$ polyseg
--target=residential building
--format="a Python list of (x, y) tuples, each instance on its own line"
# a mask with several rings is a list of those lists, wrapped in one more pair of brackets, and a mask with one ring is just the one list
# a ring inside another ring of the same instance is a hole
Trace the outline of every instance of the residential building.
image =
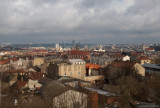
[(123, 72), (121, 73), (125, 72), (125, 69), (134, 69), (137, 73), (138, 74), (144, 77), (145, 75), (145, 71), (144, 67), (139, 64), (140, 63), (125, 61), (126, 62), (122, 61), (114, 61), (108, 65), (109, 70), (107, 70), (111, 73), (116, 74), (118, 72)]
[(121, 59), (125, 56), (123, 55), (122, 55), (119, 53), (115, 54), (109, 55), (110, 59), (110, 63), (115, 60), (123, 60)]
[(99, 69), (100, 67), (100, 65), (89, 63), (88, 63), (84, 66), (86, 66), (86, 76), (93, 76), (100, 75)]
[(153, 48), (146, 48), (145, 50), (149, 52), (154, 52), (156, 50)]
[(110, 62), (110, 56), (106, 55), (108, 54), (100, 53), (91, 53), (90, 56), (90, 63), (101, 65), (102, 65), (106, 64)]
[(148, 57), (144, 56), (142, 56), (137, 59), (138, 63), (140, 63), (142, 65), (146, 63), (151, 63), (151, 61)]
[(87, 102), (88, 97), (87, 94), (86, 94), (79, 90), (63, 84), (56, 81), (53, 81), (49, 83), (44, 87), (43, 88), (44, 94), (43, 94), (44, 99), (48, 102), (49, 107), (56, 108), (65, 108), (63, 107), (68, 108), (87, 108), (87, 106), (88, 100)]
[(122, 61), (130, 61), (130, 57), (128, 55), (124, 57), (123, 56)]
[(100, 67), (100, 65), (89, 63), (87, 63), (86, 66), (86, 75), (84, 79), (86, 81), (94, 83), (103, 82), (104, 78), (104, 76), (102, 74)]
[(86, 108), (87, 106), (87, 97), (89, 97), (85, 94), (78, 91), (72, 90), (68, 90), (64, 92), (65, 93), (60, 94), (57, 96), (53, 98), (53, 108), (65, 108), (63, 107), (68, 108)]
[(12, 69), (27, 69), (27, 67), (28, 67), (30, 62), (28, 58), (24, 59), (26, 58), (10, 58), (6, 59), (0, 60), (0, 73), (2, 71), (6, 71)]
[(48, 72), (47, 72), (49, 77), (56, 78), (59, 76), (69, 76), (74, 78), (83, 79), (86, 74), (85, 65), (85, 61), (84, 61), (81, 59), (67, 59), (69, 60), (65, 60), (61, 62), (50, 63), (48, 68)]
[(34, 58), (33, 62), (33, 66), (41, 66), (44, 62), (45, 61), (44, 58), (40, 57), (36, 57), (38, 58)]

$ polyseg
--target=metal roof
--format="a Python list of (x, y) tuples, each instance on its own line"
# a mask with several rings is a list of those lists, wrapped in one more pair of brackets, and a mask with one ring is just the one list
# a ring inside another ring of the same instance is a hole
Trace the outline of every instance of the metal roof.
[(73, 63), (82, 62), (86, 62), (81, 59), (69, 59), (69, 62)]
[(84, 88), (98, 93), (99, 94), (107, 96), (116, 96), (116, 94), (109, 92), (98, 89), (94, 88), (84, 87)]
[(156, 69), (160, 69), (160, 65), (154, 64), (150, 64), (146, 63), (148, 64), (143, 64), (143, 67), (153, 68)]

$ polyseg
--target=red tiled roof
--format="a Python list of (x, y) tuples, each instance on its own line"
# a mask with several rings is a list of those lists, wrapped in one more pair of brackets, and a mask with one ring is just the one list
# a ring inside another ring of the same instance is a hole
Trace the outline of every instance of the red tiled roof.
[(154, 50), (154, 48), (146, 48), (146, 50)]
[(22, 89), (28, 82), (27, 81), (23, 81), (17, 80), (15, 84), (17, 89)]
[(114, 61), (108, 65), (111, 66), (121, 68), (129, 68), (133, 67), (136, 63), (135, 62), (121, 61)]
[(125, 56), (122, 55), (110, 55), (111, 58), (121, 58)]
[(85, 68), (94, 69), (99, 69), (100, 67), (100, 65), (89, 63), (88, 62), (85, 66), (87, 67)]
[(130, 55), (135, 56), (144, 55), (144, 53), (133, 53)]
[(149, 58), (145, 56), (142, 56), (137, 59), (139, 60), (151, 60)]
[(13, 61), (17, 61), (19, 59), (17, 58), (12, 58), (10, 59), (8, 59), (0, 60), (0, 63), (1, 65), (10, 63), (11, 60)]
[(114, 55), (121, 55), (121, 53), (117, 53)]
[(100, 57), (104, 55), (105, 55), (109, 56), (107, 54), (103, 53), (95, 53), (91, 55), (95, 57)]
[(29, 76), (29, 78), (33, 80), (37, 80), (41, 78), (43, 78), (43, 73), (38, 72), (36, 73), (31, 73)]
[(73, 55), (89, 55), (91, 54), (87, 51), (72, 51), (74, 50), (70, 51), (70, 53), (68, 54)]
[(5, 72), (10, 73), (12, 74), (15, 73), (24, 73), (26, 72), (22, 69), (17, 69), (19, 70), (9, 70)]

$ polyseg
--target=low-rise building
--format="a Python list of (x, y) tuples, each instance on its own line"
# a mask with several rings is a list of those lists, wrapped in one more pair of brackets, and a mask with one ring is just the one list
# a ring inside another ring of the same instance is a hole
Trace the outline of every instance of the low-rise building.
[(99, 64), (99, 65), (103, 65), (109, 62), (110, 62), (110, 56), (106, 55), (108, 54), (100, 53), (91, 53), (90, 56), (90, 63)]
[(38, 57), (36, 58), (34, 58), (33, 62), (33, 66), (41, 66), (44, 62), (45, 61), (44, 58)]
[(100, 65), (89, 63), (87, 63), (86, 66), (86, 76), (93, 76), (100, 75), (99, 69), (100, 67)]
[(124, 57), (123, 56), (122, 61), (130, 61), (130, 57), (128, 55)]
[(151, 63), (151, 61), (148, 57), (144, 56), (142, 56), (138, 58), (137, 61), (139, 63), (142, 65), (146, 63)]
[(52, 63), (51, 62), (48, 68), (48, 72), (47, 72), (49, 77), (56, 78), (59, 76), (69, 76), (74, 78), (83, 79), (86, 74), (85, 65), (85, 61), (84, 61), (81, 59), (67, 59), (69, 60), (65, 60), (61, 62), (55, 62), (54, 64)]
[(88, 103), (87, 99), (88, 101), (88, 96), (87, 94), (82, 92), (79, 90), (69, 86), (67, 86), (63, 84), (56, 81), (53, 81), (49, 83), (44, 87), (43, 88), (44, 98), (47, 102), (49, 106), (50, 105), (49, 107), (56, 108), (65, 108), (63, 107), (68, 108), (87, 108)]
[(138, 74), (142, 76), (145, 76), (145, 71), (144, 67), (139, 64), (140, 63), (125, 61), (126, 62), (122, 61), (113, 61), (112, 63), (108, 65), (109, 70), (107, 70), (111, 73), (115, 74), (116, 72), (120, 72), (121, 70), (122, 73), (125, 72), (126, 69), (134, 69), (137, 73)]

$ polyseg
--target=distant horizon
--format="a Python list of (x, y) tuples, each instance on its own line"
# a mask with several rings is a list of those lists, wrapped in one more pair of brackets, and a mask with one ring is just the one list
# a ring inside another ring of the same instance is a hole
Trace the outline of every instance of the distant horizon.
[[(97, 44), (110, 45), (115, 45), (113, 44), (118, 45), (143, 45), (141, 44), (151, 45), (151, 44), (155, 45), (153, 44), (160, 45), (160, 43), (86, 43), (77, 41), (77, 42), (74, 43), (78, 44), (76, 43), (85, 44), (92, 44), (99, 45)], [(29, 45), (30, 43), (30, 45), (35, 44), (64, 44), (62, 43), (68, 44), (72, 44), (72, 40), (71, 42), (54, 42), (50, 43), (52, 42), (44, 43), (35, 43), (37, 42), (33, 43), (31, 42), (25, 43), (21, 42), (23, 43), (19, 42), (20, 43), (16, 42), (5, 42), (1, 43), (0, 41), (0, 45), (3, 44), (9, 44), (16, 45), (25, 44)]]

